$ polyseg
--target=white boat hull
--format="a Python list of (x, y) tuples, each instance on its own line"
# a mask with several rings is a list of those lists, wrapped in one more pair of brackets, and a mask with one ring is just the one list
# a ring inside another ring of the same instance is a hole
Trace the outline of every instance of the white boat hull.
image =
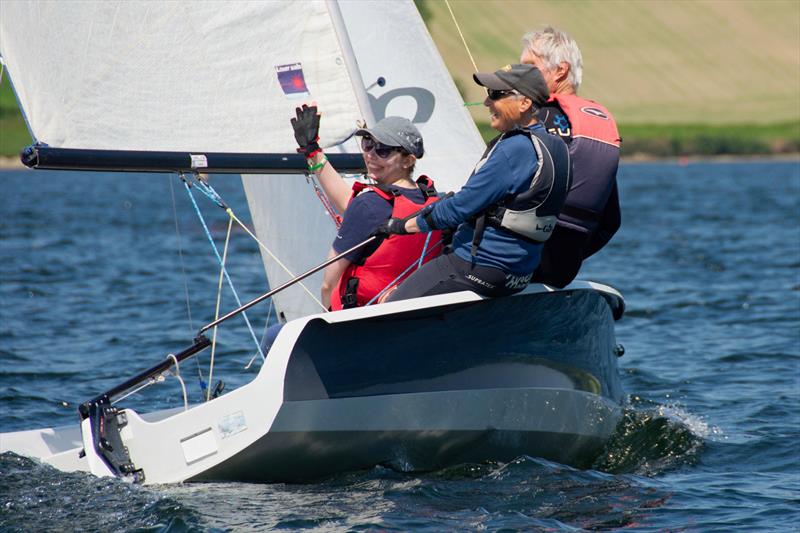
[[(487, 460), (507, 461), (522, 455), (538, 456), (576, 466), (588, 466), (613, 432), (621, 413), (622, 392), (617, 372), (613, 321), (625, 305), (616, 290), (579, 281), (559, 292), (537, 284), (510, 298), (486, 299), (464, 292), (307, 317), (290, 322), (283, 329), (255, 380), (212, 401), (182, 409), (140, 416), (128, 408), (119, 436), (139, 474), (138, 480), (148, 484), (190, 481), (304, 481), (339, 472), (383, 464), (403, 471), (437, 469), (449, 465)], [(0, 434), (0, 450), (35, 457), (63, 470), (85, 470), (101, 476), (114, 472), (92, 444), (92, 430), (73, 427)]]

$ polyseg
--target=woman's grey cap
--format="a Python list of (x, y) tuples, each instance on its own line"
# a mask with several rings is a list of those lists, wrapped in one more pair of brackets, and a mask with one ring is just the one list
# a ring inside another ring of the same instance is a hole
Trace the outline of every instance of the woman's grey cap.
[(355, 135), (369, 135), (376, 140), (384, 145), (396, 147), (401, 147), (411, 154), (418, 158), (422, 157), (424, 153), (423, 140), (421, 134), (414, 124), (406, 118), (391, 116), (383, 119), (378, 122), (371, 128), (357, 130)]
[(515, 64), (506, 66), (492, 73), (474, 73), (473, 78), (476, 83), (489, 89), (500, 90), (509, 90), (513, 89), (532, 100), (535, 106), (540, 107), (549, 100), (549, 91), (546, 83), (539, 69), (533, 66), (525, 64)]

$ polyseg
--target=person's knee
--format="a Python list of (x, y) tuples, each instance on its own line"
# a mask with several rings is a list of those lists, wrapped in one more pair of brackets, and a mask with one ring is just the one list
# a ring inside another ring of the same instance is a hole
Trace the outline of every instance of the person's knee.
[(281, 330), (285, 324), (281, 323), (277, 323), (268, 327), (263, 336), (260, 347), (261, 347), (262, 354), (266, 355), (270, 350), (276, 339)]

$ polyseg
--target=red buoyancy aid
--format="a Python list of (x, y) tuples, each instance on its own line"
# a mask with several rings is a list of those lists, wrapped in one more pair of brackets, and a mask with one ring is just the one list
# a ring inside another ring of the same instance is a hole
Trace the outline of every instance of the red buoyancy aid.
[(567, 116), (570, 122), (573, 139), (583, 137), (620, 147), (621, 139), (614, 118), (606, 108), (596, 102), (582, 98), (576, 95), (552, 93), (550, 100), (555, 100)]
[[(335, 311), (343, 308), (342, 300), (350, 280), (354, 278), (358, 280), (356, 295), (356, 306), (364, 306), (391, 283), (398, 284), (414, 272), (415, 268), (409, 268), (413, 263), (418, 262), (427, 242), (427, 249), (423, 264), (442, 254), (441, 231), (430, 231), (430, 240), (425, 232), (407, 235), (392, 235), (382, 241), (376, 250), (360, 264), (351, 263), (344, 272), (331, 296), (331, 309)], [(392, 204), (392, 218), (404, 218), (439, 200), (433, 193), (429, 195), (428, 191), (434, 191), (433, 181), (423, 175), (417, 182), (426, 194), (426, 200), (424, 204), (415, 203), (403, 195), (396, 195), (371, 185), (366, 185), (358, 182), (354, 184), (351, 200), (364, 190), (371, 190)]]
[[(570, 126), (571, 140), (568, 144), (573, 166), (573, 178), (572, 185), (558, 219), (559, 226), (594, 236), (602, 220), (607, 209), (616, 212), (618, 217), (619, 207), (616, 198), (616, 175), (618, 170), (621, 140), (614, 118), (604, 106), (576, 95), (552, 94), (550, 101), (556, 102), (568, 119)], [(606, 228), (608, 240), (617, 229)], [(609, 206), (609, 199), (613, 197), (617, 207)]]

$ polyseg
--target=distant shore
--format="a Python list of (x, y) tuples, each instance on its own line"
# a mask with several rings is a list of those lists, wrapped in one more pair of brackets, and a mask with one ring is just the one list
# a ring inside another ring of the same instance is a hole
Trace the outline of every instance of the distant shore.
[(9, 156), (0, 156), (0, 169), (21, 169), (26, 168), (22, 163), (19, 157)]

